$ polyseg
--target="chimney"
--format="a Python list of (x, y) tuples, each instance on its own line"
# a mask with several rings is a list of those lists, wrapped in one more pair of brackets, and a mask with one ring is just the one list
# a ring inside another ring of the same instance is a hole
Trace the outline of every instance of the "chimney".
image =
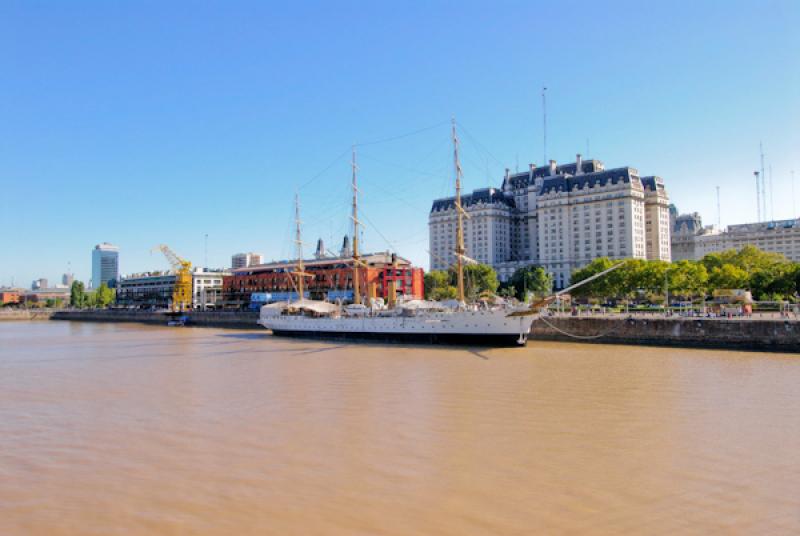
[(343, 241), (342, 248), (340, 252), (340, 256), (343, 257), (348, 257), (351, 255), (350, 246), (349, 236), (345, 234)]
[(549, 175), (552, 176), (556, 175), (556, 161), (554, 160), (550, 160), (549, 163)]
[(325, 254), (324, 242), (323, 242), (322, 238), (319, 238), (317, 244), (315, 255), (316, 258), (319, 259), (323, 258)]
[(582, 166), (583, 162), (582, 160), (582, 156), (579, 152), (576, 156), (576, 175), (580, 175), (583, 173)]
[(536, 167), (535, 163), (530, 163), (529, 166), (529, 183), (531, 184), (533, 183), (534, 171)]

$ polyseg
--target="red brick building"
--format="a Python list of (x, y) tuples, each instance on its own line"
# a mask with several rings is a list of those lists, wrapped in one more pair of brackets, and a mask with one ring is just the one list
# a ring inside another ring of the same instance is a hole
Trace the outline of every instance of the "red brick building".
[[(285, 299), (291, 293), (296, 293), (295, 284), (292, 280), (291, 272), (295, 270), (295, 261), (284, 261), (236, 269), (232, 271), (232, 275), (223, 277), (223, 299), (226, 307), (248, 307), (253, 300), (253, 294), (268, 295), (267, 301), (276, 301)], [(361, 260), (365, 265), (360, 268), (360, 285), (362, 295), (387, 298), (390, 280), (396, 281), (397, 294), (422, 299), (424, 291), (423, 269), (412, 266), (409, 260), (397, 257), (397, 267), (392, 269), (392, 254), (384, 253), (361, 255)], [(353, 259), (348, 257), (320, 258), (304, 261), (306, 273), (313, 275), (306, 278), (305, 286), (308, 296), (313, 299), (338, 299), (351, 300), (353, 291)]]
[(16, 290), (0, 290), (0, 305), (11, 304), (15, 304), (20, 302), (20, 292)]

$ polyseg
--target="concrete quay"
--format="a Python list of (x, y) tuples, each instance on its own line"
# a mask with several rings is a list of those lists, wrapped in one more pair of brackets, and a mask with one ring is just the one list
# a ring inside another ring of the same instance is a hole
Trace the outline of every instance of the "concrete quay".
[[(50, 320), (61, 320), (99, 322), (131, 322), (160, 325), (165, 325), (171, 318), (161, 312), (117, 310), (97, 310), (71, 310), (59, 311), (52, 314)], [(189, 319), (188, 324), (193, 326), (244, 329), (257, 329), (258, 312), (239, 312), (196, 311), (188, 313)]]
[(691, 317), (631, 316), (614, 315), (590, 317), (554, 316), (537, 319), (531, 328), (530, 341), (542, 340), (620, 344), (708, 348), (788, 352), (800, 352), (800, 321), (776, 317), (772, 318), (736, 318), (732, 319)]

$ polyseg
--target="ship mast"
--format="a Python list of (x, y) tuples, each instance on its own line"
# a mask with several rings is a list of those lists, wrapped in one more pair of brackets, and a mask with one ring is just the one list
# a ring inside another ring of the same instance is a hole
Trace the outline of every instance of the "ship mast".
[(295, 241), (297, 260), (294, 273), (297, 277), (297, 283), (296, 287), (298, 291), (298, 300), (302, 300), (304, 297), (304, 277), (306, 276), (303, 258), (301, 234), (301, 226), (300, 213), (299, 196), (296, 192), (295, 199), (295, 214), (296, 234), (294, 242)]
[(361, 303), (359, 272), (359, 266), (360, 262), (358, 245), (359, 223), (357, 213), (357, 195), (358, 191), (357, 184), (357, 173), (356, 154), (355, 145), (352, 148), (352, 190), (353, 194), (352, 201), (352, 213), (351, 218), (353, 222), (353, 235), (352, 248), (353, 270), (353, 303)]
[(456, 247), (455, 251), (457, 263), (457, 297), (460, 302), (465, 302), (463, 263), (465, 252), (463, 230), (463, 209), (461, 205), (461, 178), (462, 172), (460, 164), (458, 151), (459, 143), (456, 131), (456, 126), (455, 117), (452, 120), (452, 136), (454, 148), (455, 184), (456, 193), (455, 198), (455, 205), (457, 218), (456, 239)]

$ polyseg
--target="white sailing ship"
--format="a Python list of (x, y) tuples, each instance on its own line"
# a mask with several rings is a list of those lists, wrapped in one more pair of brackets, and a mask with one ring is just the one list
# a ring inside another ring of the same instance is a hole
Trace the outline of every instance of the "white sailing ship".
[(292, 281), (300, 300), (268, 304), (261, 308), (258, 323), (277, 335), (324, 338), (373, 339), (384, 341), (488, 345), (495, 346), (526, 345), (533, 321), (538, 317), (540, 309), (557, 296), (554, 295), (531, 306), (517, 306), (499, 298), (491, 302), (487, 300), (469, 304), (465, 301), (464, 278), (464, 262), (474, 262), (465, 255), (463, 228), (464, 209), (461, 204), (461, 182), (462, 172), (459, 160), (459, 144), (454, 120), (452, 128), (455, 172), (455, 204), (457, 215), (455, 256), (457, 279), (457, 299), (443, 302), (420, 300), (398, 300), (394, 281), (389, 281), (388, 298), (386, 304), (381, 298), (367, 300), (368, 306), (362, 303), (360, 288), (360, 271), (364, 263), (359, 260), (357, 198), (357, 169), (353, 150), (352, 203), (352, 217), (354, 228), (352, 253), (353, 261), (353, 304), (345, 305), (303, 298), (305, 278), (314, 276), (305, 272), (300, 235), (299, 204), (296, 200), (296, 243), (298, 260)]

